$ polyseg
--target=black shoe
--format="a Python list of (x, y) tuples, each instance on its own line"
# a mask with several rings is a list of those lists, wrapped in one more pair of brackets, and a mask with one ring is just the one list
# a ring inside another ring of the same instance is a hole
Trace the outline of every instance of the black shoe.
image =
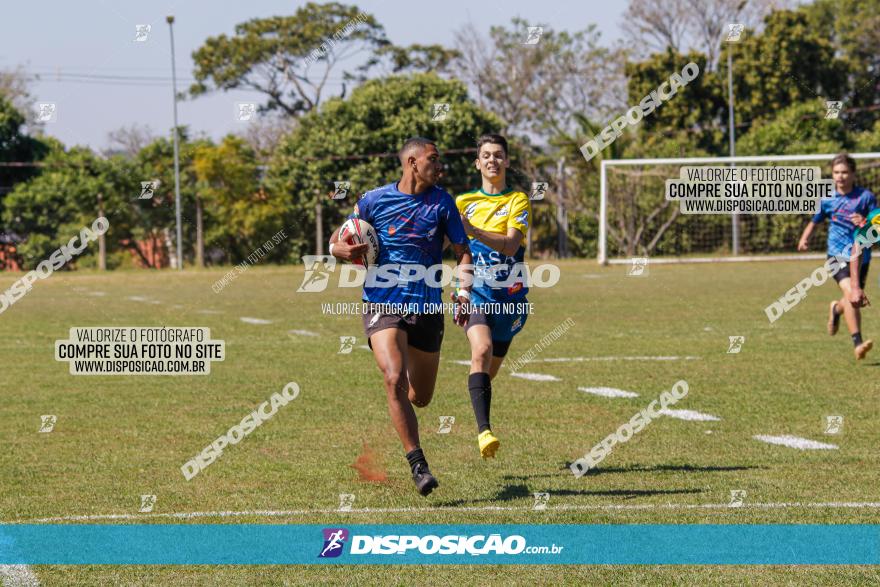
[(428, 468), (427, 464), (416, 464), (413, 474), (413, 479), (421, 496), (427, 496), (440, 485)]

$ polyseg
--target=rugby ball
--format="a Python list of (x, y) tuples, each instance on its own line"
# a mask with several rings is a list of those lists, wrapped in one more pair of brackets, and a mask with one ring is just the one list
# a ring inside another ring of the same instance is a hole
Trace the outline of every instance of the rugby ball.
[(378, 236), (374, 228), (368, 223), (357, 218), (352, 218), (347, 220), (340, 228), (338, 235), (339, 241), (351, 244), (368, 244), (368, 249), (364, 257), (353, 262), (359, 265), (364, 266), (375, 264), (379, 253), (379, 243)]

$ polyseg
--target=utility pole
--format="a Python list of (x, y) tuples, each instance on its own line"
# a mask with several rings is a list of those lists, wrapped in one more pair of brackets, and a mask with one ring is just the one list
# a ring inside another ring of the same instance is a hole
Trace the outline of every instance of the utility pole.
[(565, 157), (559, 158), (557, 169), (557, 198), (556, 217), (558, 229), (558, 258), (565, 258), (569, 256), (567, 235), (568, 229), (567, 213), (565, 207), (566, 190), (565, 181)]
[(178, 270), (183, 270), (182, 245), (182, 230), (181, 207), (180, 185), (179, 162), (178, 116), (177, 105), (176, 72), (174, 50), (174, 41), (173, 30), (174, 16), (169, 15), (165, 18), (169, 25), (171, 48), (172, 82), (173, 92), (173, 114), (174, 120), (173, 137), (174, 159), (175, 197), (176, 233), (176, 250), (177, 266)]
[[(735, 41), (728, 41), (727, 45), (728, 93), (728, 108), (729, 114), (728, 118), (729, 130), (729, 154), (731, 158), (735, 157), (735, 130), (734, 107), (733, 76), (733, 60), (732, 55)], [(732, 213), (732, 255), (738, 255), (740, 251), (740, 239), (738, 219), (738, 213)], [(749, 0), (743, 0), (738, 6), (734, 19), (737, 20), (739, 15)], [(735, 167), (735, 163), (731, 163), (731, 166)]]
[[(98, 241), (98, 266), (99, 270), (104, 271), (106, 270), (106, 247), (105, 234), (100, 234)], [(104, 218), (103, 198), (102, 193), (98, 192), (97, 196), (98, 206), (98, 216)]]

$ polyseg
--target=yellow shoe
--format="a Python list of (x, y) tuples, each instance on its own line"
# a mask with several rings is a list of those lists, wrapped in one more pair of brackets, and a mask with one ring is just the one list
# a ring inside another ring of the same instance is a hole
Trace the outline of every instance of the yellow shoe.
[(478, 435), (478, 442), (482, 458), (493, 458), (500, 445), (500, 441), (495, 437), (491, 430), (486, 430)]

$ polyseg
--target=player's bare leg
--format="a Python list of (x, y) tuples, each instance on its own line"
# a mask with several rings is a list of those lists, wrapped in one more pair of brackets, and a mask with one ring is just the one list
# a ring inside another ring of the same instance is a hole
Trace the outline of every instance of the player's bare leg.
[(470, 327), (466, 332), (471, 348), (471, 365), (468, 383), (469, 392), (478, 427), (478, 443), (482, 458), (493, 458), (500, 445), (499, 441), (492, 432), (489, 419), (491, 403), (491, 376), (490, 370), (493, 362), (491, 332), (490, 328), (484, 324), (478, 324)]
[(425, 407), (431, 402), (435, 388), (437, 374), (439, 368), (440, 352), (424, 352), (409, 345), (407, 353), (408, 357), (408, 363), (407, 367), (409, 384), (408, 389), (408, 400), (416, 407)]
[(852, 304), (849, 300), (850, 290), (850, 278), (844, 278), (838, 284), (843, 294), (842, 298), (836, 302), (839, 313), (842, 310), (849, 331), (853, 339), (854, 347), (854, 353), (857, 360), (863, 359), (873, 346), (873, 340), (862, 341), (860, 329), (861, 325), (861, 318), (860, 309)]
[(504, 357), (500, 357), (492, 356), (491, 361), (489, 372), (491, 379), (494, 379), (500, 370), (504, 360)]
[[(439, 484), (431, 473), (419, 443), (418, 423), (410, 396), (410, 379), (408, 375), (408, 368), (419, 367), (424, 362), (422, 356), (414, 357), (408, 356), (408, 351), (415, 350), (408, 347), (406, 331), (394, 328), (390, 328), (374, 333), (370, 339), (376, 361), (383, 374), (389, 413), (395, 428), (406, 452), (406, 458), (411, 467), (413, 479), (421, 495), (428, 496)], [(431, 394), (426, 396), (414, 392), (413, 396), (418, 405), (427, 405), (433, 393), (433, 386), (439, 362), (439, 353), (432, 353), (436, 355), (431, 380)], [(424, 390), (422, 377), (415, 384), (420, 392)], [(430, 372), (430, 363), (425, 368)]]
[(403, 445), (405, 451), (409, 452), (419, 447), (418, 424), (416, 416), (408, 395), (409, 384), (407, 372), (407, 334), (401, 329), (389, 328), (375, 333), (370, 338), (372, 349), (378, 366), (383, 375), (389, 413), (394, 427)]
[(470, 344), (471, 352), (471, 362), (470, 373), (490, 373), (492, 358), (492, 352), (491, 331), (488, 326), (482, 324), (471, 326), (467, 331), (467, 336)]

